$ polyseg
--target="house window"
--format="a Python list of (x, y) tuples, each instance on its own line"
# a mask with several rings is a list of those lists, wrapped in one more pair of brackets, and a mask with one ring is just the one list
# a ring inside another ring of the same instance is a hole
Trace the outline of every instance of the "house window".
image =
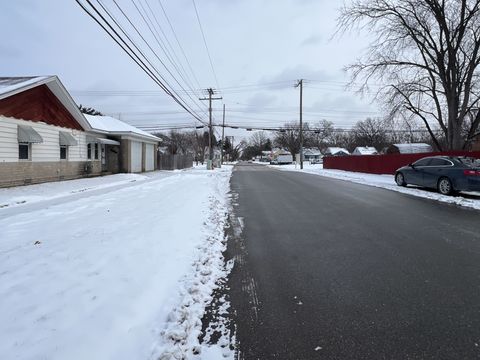
[(91, 160), (92, 158), (92, 143), (88, 143), (87, 146), (87, 159)]
[(30, 144), (28, 143), (19, 143), (19, 159), (22, 160), (29, 160), (30, 158)]
[(65, 145), (61, 145), (60, 148), (60, 159), (62, 160), (66, 160), (67, 158), (68, 151), (68, 147)]
[(97, 143), (95, 143), (94, 152), (95, 158), (94, 156), (95, 160), (97, 160), (99, 159), (99, 144)]

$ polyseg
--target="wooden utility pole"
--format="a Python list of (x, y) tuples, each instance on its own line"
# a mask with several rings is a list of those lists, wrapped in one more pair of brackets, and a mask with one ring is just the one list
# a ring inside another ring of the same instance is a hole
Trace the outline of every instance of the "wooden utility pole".
[(302, 117), (303, 99), (303, 79), (299, 79), (295, 87), (300, 87), (300, 107), (299, 111), (300, 141), (300, 169), (303, 169), (303, 121)]
[(214, 94), (214, 90), (212, 88), (208, 88), (210, 89), (207, 89), (209, 97), (207, 98), (200, 98), (201, 101), (208, 100), (209, 102), (209, 157), (211, 169), (213, 169), (212, 163), (213, 159), (213, 151), (212, 140), (213, 136), (212, 115), (212, 100), (221, 100), (222, 98), (223, 97), (211, 98)]
[(224, 138), (225, 120), (225, 104), (223, 104), (223, 112), (222, 129), (222, 133), (221, 150), (221, 165), (223, 165), (224, 151)]

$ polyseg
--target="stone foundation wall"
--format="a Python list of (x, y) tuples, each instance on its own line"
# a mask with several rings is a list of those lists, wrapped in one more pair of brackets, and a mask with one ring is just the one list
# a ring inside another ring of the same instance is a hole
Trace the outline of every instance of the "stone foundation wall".
[[(21, 161), (23, 162), (10, 162), (0, 163), (0, 187), (6, 187), (24, 185), (47, 182), (74, 179), (83, 177), (96, 176), (101, 174), (101, 161), (81, 161), (75, 162), (71, 161), (43, 162)], [(87, 173), (85, 167), (88, 162), (92, 164), (90, 173)]]

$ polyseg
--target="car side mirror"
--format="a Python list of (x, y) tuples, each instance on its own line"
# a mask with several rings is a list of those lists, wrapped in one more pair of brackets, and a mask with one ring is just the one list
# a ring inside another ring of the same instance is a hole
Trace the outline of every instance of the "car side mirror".
[(408, 164), (409, 167), (413, 168), (416, 166), (412, 163)]

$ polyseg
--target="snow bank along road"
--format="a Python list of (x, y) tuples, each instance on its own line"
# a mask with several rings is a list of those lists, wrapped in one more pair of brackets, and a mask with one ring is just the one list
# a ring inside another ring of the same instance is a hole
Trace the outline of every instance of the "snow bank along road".
[(219, 278), (227, 275), (222, 252), (225, 248), (224, 228), (227, 217), (230, 167), (212, 172), (197, 169), (175, 173), (169, 176), (156, 173), (147, 177), (136, 175), (117, 176), (0, 190), (0, 203), (4, 205), (0, 210), (0, 359), (56, 359), (60, 360), (111, 359), (207, 359), (228, 358), (233, 356), (228, 347), (222, 348), (198, 343), (203, 313)]
[(391, 190), (410, 195), (447, 203), (459, 205), (463, 207), (471, 208), (480, 210), (480, 193), (473, 192), (469, 193), (462, 193), (458, 196), (444, 196), (432, 190), (409, 186), (410, 187), (400, 187), (395, 183), (393, 175), (381, 175), (326, 169), (320, 164), (311, 165), (306, 163), (303, 170), (300, 170), (299, 165), (269, 165), (270, 167), (282, 170), (291, 171), (295, 171), (349, 181), (357, 183)]
[(235, 314), (240, 359), (480, 359), (480, 212), (383, 189), (325, 177), (246, 164), (235, 167), (231, 183), (234, 204), (233, 225), (237, 230), (226, 256), (235, 258), (235, 265), (229, 277), (229, 294)]

